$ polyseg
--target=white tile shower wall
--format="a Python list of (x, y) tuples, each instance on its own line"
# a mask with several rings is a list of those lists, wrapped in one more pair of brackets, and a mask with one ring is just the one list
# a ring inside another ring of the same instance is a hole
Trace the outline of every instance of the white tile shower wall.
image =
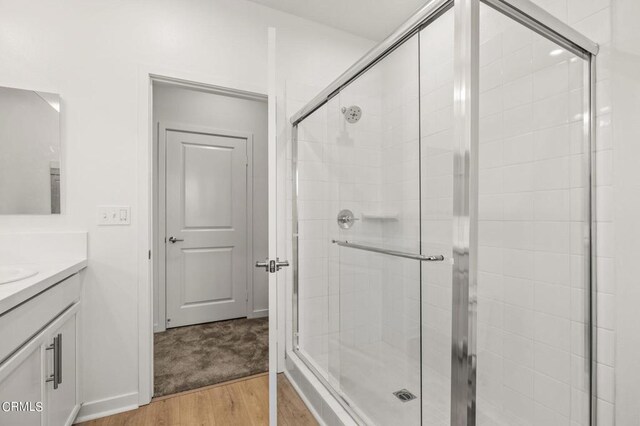
[[(322, 198), (327, 202), (310, 207), (316, 220), (324, 217), (323, 225), (330, 231), (316, 235), (327, 243), (331, 238), (349, 239), (417, 252), (419, 235), (418, 216), (418, 104), (417, 43), (406, 45), (346, 89), (326, 106), (301, 123), (298, 136), (299, 144), (300, 219), (305, 218), (308, 193), (315, 188), (317, 193), (312, 196)], [(369, 330), (360, 329), (355, 335), (369, 342), (380, 337), (380, 320), (375, 317), (386, 310), (377, 306), (384, 298), (379, 288), (383, 273), (385, 282), (393, 282), (394, 292), (404, 293), (403, 268), (396, 262), (376, 267), (372, 265), (388, 259), (329, 246), (331, 255), (329, 273), (339, 277), (341, 296), (342, 331), (355, 330), (363, 318)], [(335, 223), (336, 213), (343, 208), (352, 209), (360, 220), (351, 230), (340, 230)], [(346, 299), (351, 290), (365, 298), (368, 312), (359, 314), (348, 309), (351, 305)], [(357, 104), (363, 111), (362, 119), (358, 123), (348, 124), (339, 110)], [(419, 294), (417, 268), (407, 268), (414, 270), (409, 275), (415, 288), (412, 294), (414, 302)], [(407, 61), (413, 62), (413, 71), (407, 71)], [(364, 293), (362, 287), (366, 282), (371, 288)], [(396, 306), (395, 312), (405, 312), (402, 306)], [(368, 300), (365, 296), (370, 291), (373, 296)], [(300, 247), (310, 243), (304, 240)]]
[(613, 144), (611, 120), (612, 110), (610, 80), (611, 34), (611, 0), (594, 0), (586, 2), (575, 0), (563, 1), (557, 0), (558, 6), (567, 8), (567, 22), (599, 44), (600, 48), (596, 64), (596, 151), (595, 158), (596, 190), (597, 278), (597, 297), (598, 303), (597, 316), (598, 354), (597, 360), (598, 402), (598, 425), (614, 425), (614, 396), (611, 390), (614, 386), (614, 356), (605, 356), (606, 352), (613, 355), (614, 349), (615, 332), (612, 317), (615, 311), (614, 300), (614, 286), (615, 278), (613, 251), (615, 240), (612, 209), (614, 205), (613, 192)]
[[(420, 250), (419, 201), (419, 89), (418, 36), (414, 37), (392, 53), (382, 68), (382, 85), (381, 148), (383, 160), (381, 166), (381, 203), (376, 214), (390, 216), (392, 220), (379, 220), (382, 228), (382, 245), (417, 254)], [(382, 299), (382, 340), (395, 348), (407, 359), (419, 360), (420, 351), (420, 264), (416, 262), (386, 256), (381, 259), (384, 272), (383, 277), (384, 283)]]
[[(330, 150), (332, 154), (327, 161), (334, 174), (331, 178), (333, 193), (329, 218), (330, 239), (348, 240), (368, 244), (379, 244), (381, 235), (380, 225), (366, 220), (363, 216), (365, 212), (379, 209), (381, 198), (381, 105), (381, 73), (379, 67), (375, 67), (345, 89), (327, 105)], [(332, 354), (336, 363), (333, 367), (337, 376), (341, 349), (362, 351), (362, 346), (380, 340), (381, 330), (383, 271), (379, 261), (374, 254), (330, 245), (330, 286), (336, 289), (336, 298), (332, 301), (340, 305), (337, 311), (335, 333), (332, 340)], [(351, 229), (340, 229), (334, 220), (339, 210), (346, 209), (352, 210), (359, 219)], [(348, 108), (354, 104), (362, 109), (361, 119), (355, 123), (347, 123), (341, 112), (342, 108)]]
[[(353, 252), (330, 244), (331, 239), (379, 240), (378, 226), (359, 221), (358, 226), (350, 230), (339, 230), (335, 218), (341, 209), (349, 208), (360, 218), (363, 211), (377, 207), (379, 196), (378, 182), (380, 157), (379, 134), (373, 126), (379, 122), (379, 101), (374, 95), (379, 84), (369, 81), (376, 78), (374, 72), (362, 80), (362, 86), (354, 85), (350, 91), (336, 98), (304, 120), (298, 128), (298, 182), (300, 282), (299, 286), (300, 310), (300, 345), (303, 351), (327, 371), (328, 367), (329, 334), (344, 344), (357, 345), (378, 340), (380, 335), (380, 294), (380, 271), (372, 265), (371, 256)], [(346, 123), (340, 110), (342, 105), (359, 105), (365, 112), (363, 119), (356, 125)]]
[[(442, 254), (448, 261), (452, 256), (453, 185), (453, 136), (452, 132), (453, 78), (453, 11), (449, 12), (420, 32), (420, 60), (421, 178), (421, 218), (422, 250), (424, 254)], [(422, 323), (423, 331), (422, 346), (423, 418), (428, 425), (450, 425), (450, 397), (452, 294), (452, 270), (450, 261), (439, 263), (422, 263)]]
[[(298, 220), (299, 228), (298, 232), (299, 286), (299, 317), (300, 347), (313, 359), (320, 363), (320, 356), (328, 352), (328, 299), (329, 295), (328, 276), (327, 219), (326, 221), (328, 188), (326, 180), (328, 174), (324, 162), (325, 146), (327, 134), (326, 121), (326, 110), (323, 108), (317, 111), (298, 127)], [(322, 365), (320, 369), (326, 371), (328, 365)]]
[[(481, 16), (481, 49), (480, 248), (478, 287), (478, 384), (480, 421), (486, 423), (548, 424), (554, 422), (586, 424), (586, 382), (584, 348), (585, 293), (582, 283), (581, 217), (583, 194), (581, 175), (581, 121), (583, 65), (581, 60), (569, 57), (563, 50), (520, 26), (485, 9)], [(596, 162), (598, 206), (610, 201), (610, 155), (607, 151), (610, 114), (607, 83), (598, 82), (598, 133), (603, 140), (599, 141)], [(605, 282), (611, 279), (608, 253), (613, 230), (606, 209), (598, 208), (598, 265), (607, 271)], [(600, 406), (607, 413), (612, 402), (612, 368), (601, 360), (598, 370)], [(612, 323), (606, 321), (607, 294), (599, 293), (599, 324), (604, 344), (612, 339)], [(567, 3), (545, 2), (549, 10), (566, 19)], [(600, 30), (595, 41), (607, 42)]]
[[(615, 332), (612, 318), (614, 311), (615, 277), (613, 248), (615, 244), (615, 230), (612, 211), (614, 205), (613, 192), (613, 143), (611, 119), (612, 113), (610, 73), (612, 28), (611, 27), (611, 0), (534, 0), (534, 2), (553, 13), (553, 7), (561, 12), (559, 17), (572, 26), (599, 44), (600, 49), (596, 62), (596, 142), (595, 165), (596, 185), (596, 210), (595, 214), (597, 242), (596, 250), (597, 288), (597, 334), (598, 352), (597, 356), (598, 424), (607, 426), (615, 424), (614, 413), (614, 395), (610, 390), (614, 388), (614, 358)], [(561, 17), (565, 13), (566, 19)]]
[[(307, 268), (303, 245), (314, 244), (317, 264), (324, 268), (322, 247), (328, 247), (328, 278), (317, 268), (313, 269), (324, 276), (300, 282), (300, 312), (301, 348), (331, 380), (348, 383), (349, 371), (339, 371), (342, 359), (378, 341), (395, 351), (395, 363), (384, 367), (398, 369), (394, 379), (418, 392), (417, 385), (410, 378), (417, 374), (420, 349), (420, 263), (331, 246), (327, 242), (332, 238), (347, 239), (413, 252), (420, 250), (419, 104), (418, 43), (415, 37), (347, 88), (338, 96), (300, 125), (298, 137), (300, 143), (298, 173), (300, 192), (316, 190), (317, 194), (299, 194), (301, 268)], [(432, 208), (423, 222), (425, 250), (451, 257), (451, 215), (452, 159), (450, 150), (452, 102), (452, 15), (448, 15), (428, 29), (422, 65), (428, 70), (423, 79), (424, 125), (423, 158), (429, 167), (428, 177), (439, 181), (424, 193), (429, 200), (423, 206)], [(451, 312), (451, 266), (446, 263), (428, 267), (424, 323), (431, 339), (424, 347), (429, 350), (425, 360), (433, 374), (426, 376), (429, 392), (427, 409), (432, 419), (446, 422), (448, 410), (448, 383)], [(342, 208), (352, 209), (361, 220), (350, 230), (339, 230), (335, 223), (335, 215)], [(312, 203), (310, 211), (318, 225), (313, 236), (303, 235), (308, 197), (326, 199), (325, 203)], [(347, 124), (339, 110), (354, 104), (363, 108), (363, 117), (358, 123)], [(320, 284), (328, 290), (320, 295), (306, 287)], [(446, 44), (437, 34), (447, 30)], [(314, 324), (320, 317), (328, 325)], [(378, 356), (368, 352), (369, 358)], [(321, 128), (326, 124), (328, 133)]]
[[(419, 205), (418, 86), (417, 37), (378, 64), (301, 124), (298, 131), (299, 149), (298, 169), (300, 221), (300, 342), (301, 350), (315, 362), (323, 373), (356, 404), (360, 405), (366, 381), (353, 377), (358, 372), (344, 365), (345, 360), (371, 360), (384, 365), (382, 371), (372, 375), (372, 388), (384, 387), (384, 400), (396, 389), (395, 379), (402, 387), (415, 382), (420, 350), (420, 299), (419, 263), (332, 245), (328, 242), (334, 238), (393, 248), (417, 253), (419, 249)], [(322, 265), (314, 282), (302, 279), (302, 268), (308, 268), (304, 246), (315, 245), (313, 262)], [(341, 230), (334, 221), (339, 210), (351, 209), (359, 219), (352, 229)], [(358, 123), (347, 123), (340, 110), (351, 105), (360, 106), (364, 114)], [(308, 219), (322, 223), (323, 231), (310, 236), (302, 228)], [(401, 414), (410, 423), (419, 412), (404, 410)], [(321, 285), (327, 291), (319, 294), (308, 289), (312, 285)], [(307, 199), (314, 188), (316, 202), (309, 207)], [(393, 363), (384, 360), (389, 350), (394, 351)], [(412, 384), (412, 391), (419, 392), (418, 385)], [(382, 376), (393, 376), (390, 382)], [(323, 324), (314, 323), (321, 317)], [(315, 311), (303, 312), (304, 307)], [(390, 369), (398, 373), (389, 375)]]

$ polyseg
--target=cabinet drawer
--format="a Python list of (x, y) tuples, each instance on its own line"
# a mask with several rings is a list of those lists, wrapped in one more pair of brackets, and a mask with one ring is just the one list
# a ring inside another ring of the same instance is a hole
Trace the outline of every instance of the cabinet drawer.
[(74, 274), (17, 307), (0, 316), (0, 354), (0, 365), (5, 362), (10, 355), (40, 331), (63, 311), (75, 302), (79, 301), (81, 293), (80, 282), (78, 274)]

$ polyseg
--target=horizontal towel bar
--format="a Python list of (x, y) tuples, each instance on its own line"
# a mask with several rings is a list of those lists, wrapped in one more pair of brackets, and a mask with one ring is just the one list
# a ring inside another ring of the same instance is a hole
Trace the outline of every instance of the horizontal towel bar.
[(444, 261), (444, 256), (440, 255), (426, 256), (422, 255), (392, 250), (358, 244), (347, 241), (332, 240), (332, 243), (336, 244), (340, 246), (347, 247), (367, 251), (399, 257), (416, 260), (423, 261)]

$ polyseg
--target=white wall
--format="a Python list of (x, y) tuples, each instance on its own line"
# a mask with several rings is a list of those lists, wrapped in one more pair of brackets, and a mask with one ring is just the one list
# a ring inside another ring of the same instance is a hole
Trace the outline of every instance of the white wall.
[[(278, 28), (278, 60), (280, 137), (284, 136), (284, 80), (294, 75), (301, 81), (315, 81), (322, 85), (326, 84), (371, 47), (372, 42), (248, 2), (229, 0), (160, 1), (66, 0), (54, 3), (44, 0), (26, 1), (0, 1), (0, 85), (35, 88), (61, 94), (63, 114), (61, 124), (65, 170), (66, 214), (56, 217), (0, 216), (0, 230), (43, 229), (86, 229), (89, 233), (89, 263), (84, 282), (83, 370), (84, 400), (90, 403), (82, 412), (89, 414), (137, 403), (138, 381), (138, 308), (146, 300), (138, 300), (138, 234), (140, 230), (138, 187), (138, 86), (141, 69), (151, 69), (215, 81), (220, 85), (266, 93), (267, 71), (267, 26)], [(131, 205), (132, 225), (124, 227), (96, 227), (96, 206), (102, 204)]]
[(640, 276), (638, 269), (640, 230), (640, 176), (637, 168), (640, 157), (640, 119), (640, 32), (637, 27), (640, 16), (640, 3), (636, 0), (617, 0), (612, 3), (611, 14), (612, 39), (611, 56), (611, 91), (613, 110), (613, 138), (608, 134), (609, 143), (613, 142), (613, 185), (616, 204), (608, 209), (620, 232), (616, 233), (615, 250), (615, 285), (610, 288), (614, 291), (616, 311), (615, 318), (616, 340), (615, 352), (608, 350), (603, 352), (613, 363), (615, 356), (616, 376), (615, 399), (616, 407), (616, 421), (619, 426), (640, 424), (640, 394), (638, 361), (640, 357), (640, 335), (637, 318), (640, 304)]
[[(158, 144), (155, 123), (181, 123), (216, 129), (223, 129), (253, 134), (252, 170), (253, 184), (252, 205), (254, 209), (251, 213), (253, 246), (248, 248), (247, 255), (251, 261), (268, 258), (268, 244), (267, 149), (267, 100), (246, 99), (205, 92), (200, 90), (163, 84), (154, 84), (153, 98), (154, 139)], [(249, 305), (246, 314), (251, 317), (268, 315), (268, 277), (263, 270), (252, 267), (248, 274)], [(158, 326), (163, 330), (165, 317), (159, 319), (160, 305), (165, 299), (160, 300), (160, 291), (154, 281), (154, 329)]]

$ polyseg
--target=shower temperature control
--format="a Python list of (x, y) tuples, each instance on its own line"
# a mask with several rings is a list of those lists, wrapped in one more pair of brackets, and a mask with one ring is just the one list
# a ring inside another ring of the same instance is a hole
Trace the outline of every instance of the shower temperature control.
[(338, 226), (343, 229), (348, 229), (352, 227), (355, 221), (360, 219), (355, 218), (353, 212), (347, 209), (343, 209), (338, 213), (337, 220)]

